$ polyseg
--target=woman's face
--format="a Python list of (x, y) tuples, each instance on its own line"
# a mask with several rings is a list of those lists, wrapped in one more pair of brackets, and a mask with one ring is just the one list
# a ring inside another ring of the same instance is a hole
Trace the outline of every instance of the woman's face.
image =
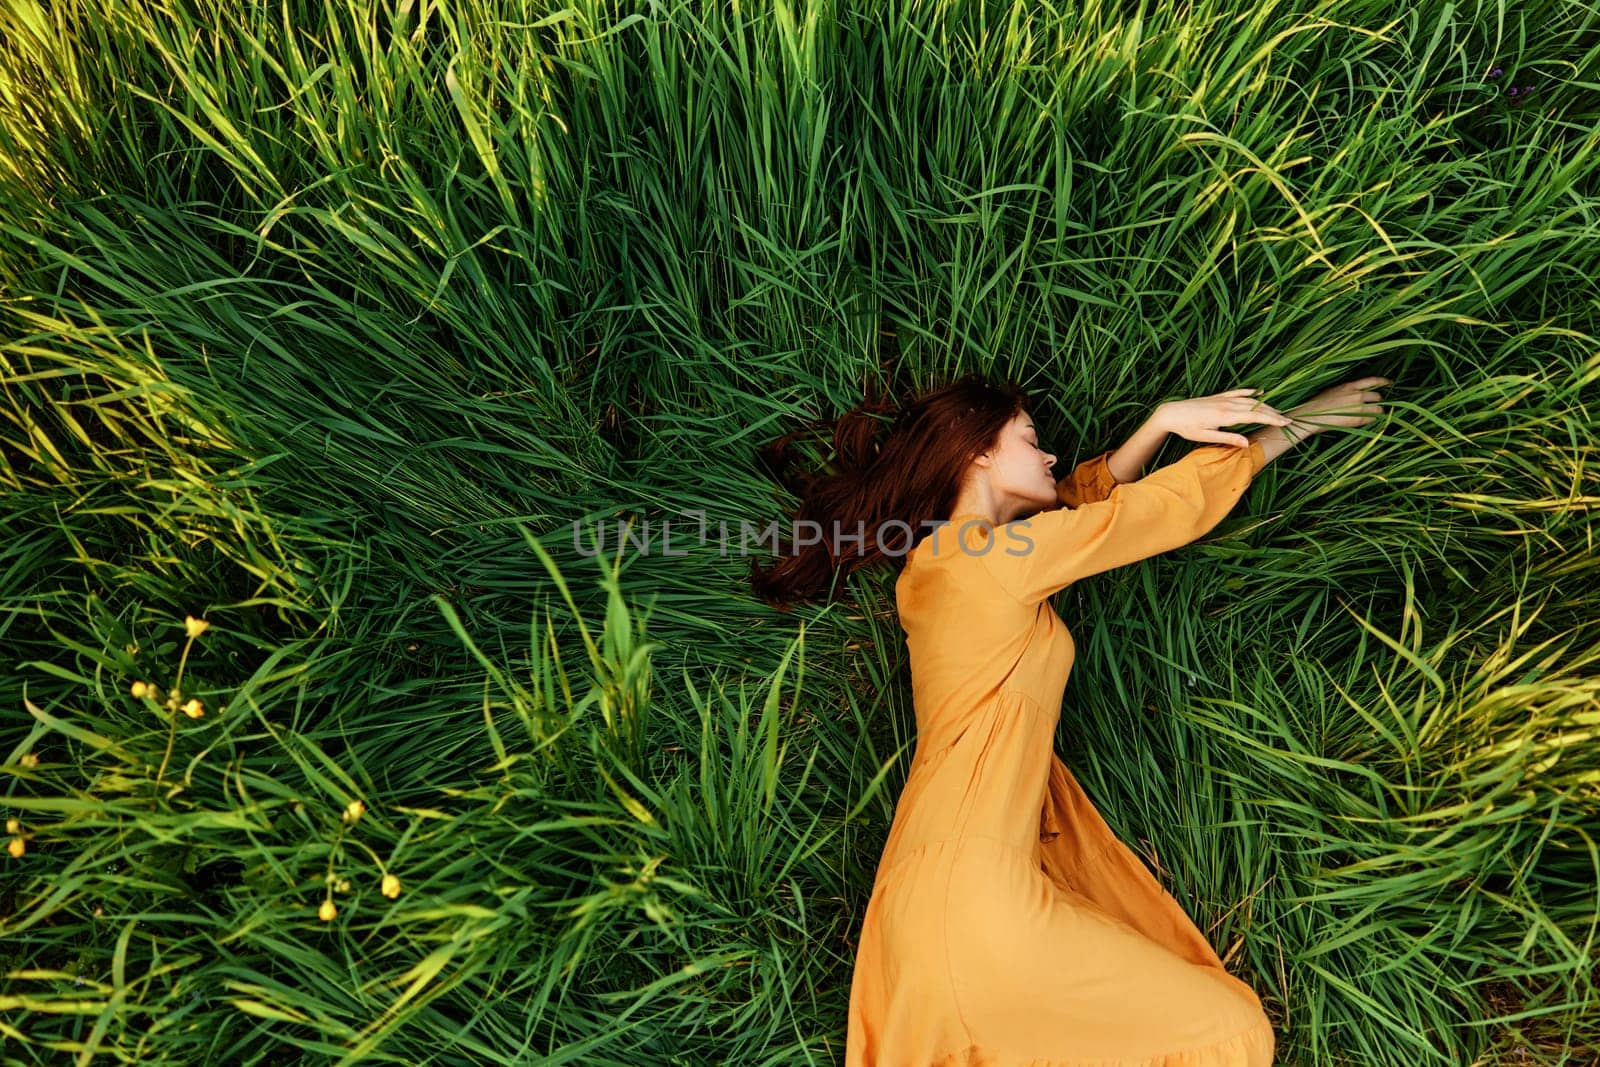
[[(1024, 410), (1009, 421), (1002, 430), (995, 448), (989, 454), (991, 461), (988, 471), (989, 488), (993, 498), (1003, 511), (1023, 512), (1051, 506), (1057, 502), (1054, 473), (1052, 469), (1057, 457), (1041, 449), (1032, 417)], [(1007, 499), (1014, 504), (1014, 508), (1005, 508)]]

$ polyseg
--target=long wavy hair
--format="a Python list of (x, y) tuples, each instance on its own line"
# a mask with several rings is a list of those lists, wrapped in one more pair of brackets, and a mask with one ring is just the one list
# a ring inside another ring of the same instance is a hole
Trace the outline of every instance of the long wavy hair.
[[(898, 405), (886, 395), (867, 399), (837, 418), (831, 426), (833, 469), (820, 473), (791, 470), (796, 439), (819, 433), (817, 425), (788, 433), (761, 449), (761, 457), (771, 473), (801, 500), (788, 527), (796, 536), (776, 538), (778, 560), (769, 568), (752, 559), (749, 578), (754, 594), (780, 611), (790, 611), (795, 602), (840, 599), (849, 573), (887, 560), (900, 568), (908, 554), (940, 522), (949, 520), (971, 460), (996, 445), (1006, 423), (1031, 406), (1029, 393), (1012, 382), (993, 384), (978, 374), (968, 374)], [(797, 536), (800, 530), (820, 530), (821, 538)]]

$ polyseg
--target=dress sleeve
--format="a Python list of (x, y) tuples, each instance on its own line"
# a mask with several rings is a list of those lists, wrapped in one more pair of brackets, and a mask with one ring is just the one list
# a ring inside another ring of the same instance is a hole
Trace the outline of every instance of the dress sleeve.
[(1114, 484), (1104, 499), (1088, 501), (1079, 506), (1050, 509), (998, 527), (995, 538), (980, 555), (1000, 584), (1023, 603), (1036, 603), (1081, 578), (1144, 559), (1187, 544), (1208, 532), (1231, 511), (1266, 460), (1260, 441), (1247, 446), (1205, 445), (1136, 481)]
[(1068, 475), (1056, 482), (1057, 502), (1068, 507), (1075, 508), (1085, 503), (1106, 499), (1112, 488), (1119, 484), (1109, 471), (1108, 460), (1113, 450), (1108, 450), (1077, 465)]

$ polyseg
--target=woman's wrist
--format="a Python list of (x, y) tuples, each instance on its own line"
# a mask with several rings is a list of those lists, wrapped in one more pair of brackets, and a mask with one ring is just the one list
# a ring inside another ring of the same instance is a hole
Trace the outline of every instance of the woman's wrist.
[(1269, 462), (1306, 438), (1313, 435), (1318, 431), (1302, 422), (1297, 421), (1287, 426), (1265, 426), (1246, 434), (1248, 441), (1262, 444), (1265, 459)]

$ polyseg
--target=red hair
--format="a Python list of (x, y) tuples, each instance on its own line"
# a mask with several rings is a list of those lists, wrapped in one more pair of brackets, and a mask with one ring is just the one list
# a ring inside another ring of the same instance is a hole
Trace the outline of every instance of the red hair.
[(757, 596), (784, 612), (795, 602), (837, 598), (850, 572), (887, 560), (901, 567), (910, 550), (951, 514), (971, 460), (997, 444), (1003, 426), (1030, 406), (1027, 391), (1010, 382), (995, 386), (979, 375), (969, 374), (897, 406), (885, 396), (866, 400), (837, 418), (831, 432), (835, 464), (832, 472), (790, 474), (794, 439), (815, 431), (815, 427), (787, 433), (761, 450), (761, 457), (775, 477), (802, 500), (788, 527), (793, 532), (809, 521), (821, 530), (821, 540), (778, 539), (778, 562), (766, 569), (753, 559), (748, 580)]

